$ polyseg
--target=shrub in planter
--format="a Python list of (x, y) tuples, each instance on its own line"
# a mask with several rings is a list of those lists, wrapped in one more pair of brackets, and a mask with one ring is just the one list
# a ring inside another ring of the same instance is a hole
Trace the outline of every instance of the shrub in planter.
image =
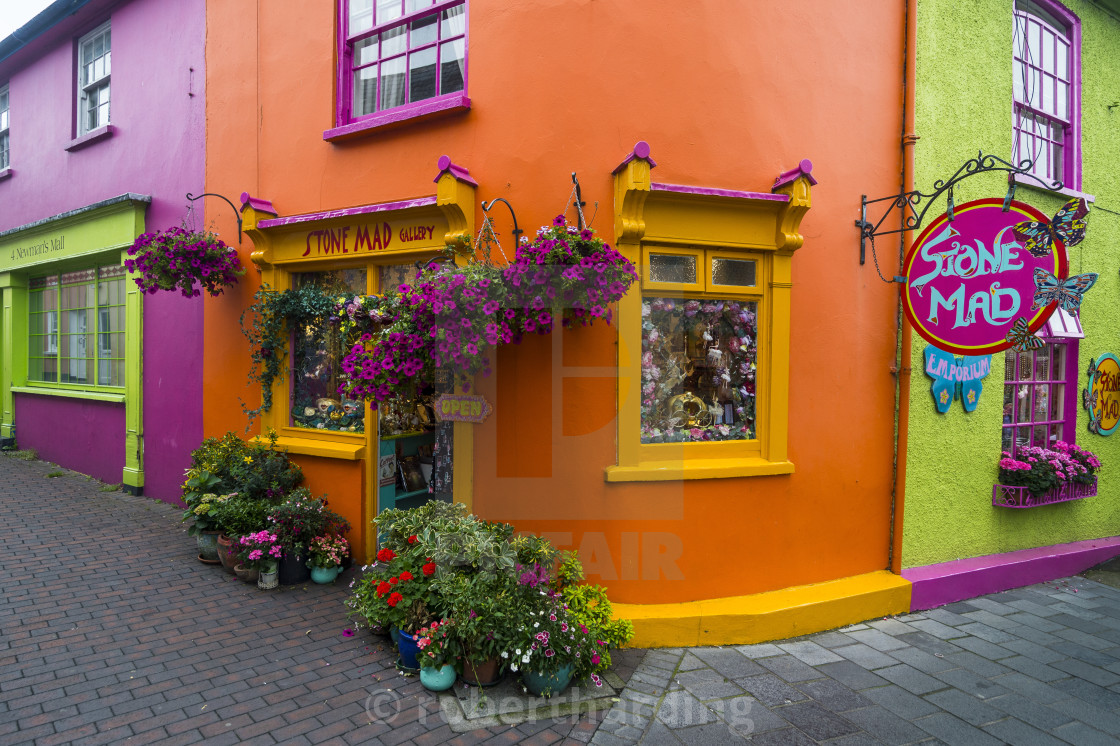
[(137, 286), (146, 293), (154, 293), (160, 290), (171, 291), (179, 289), (184, 297), (198, 297), (203, 289), (212, 296), (220, 295), (226, 287), (236, 284), (245, 271), (241, 264), (236, 250), (230, 247), (209, 231), (195, 231), (180, 227), (173, 227), (165, 230), (148, 232), (139, 236), (127, 251), (130, 258), (125, 261), (126, 270), (140, 274), (135, 279)]
[(207, 438), (191, 454), (192, 463), (187, 472), (184, 493), (204, 471), (217, 480), (209, 491), (235, 493), (256, 500), (268, 499), (277, 500), (286, 495), (303, 481), (303, 474), (299, 466), (290, 460), (286, 451), (278, 450), (276, 432), (270, 430), (263, 441), (250, 442), (243, 440), (234, 432), (229, 432), (220, 437)]
[(274, 501), (255, 499), (239, 493), (232, 493), (220, 502), (212, 513), (212, 517), (219, 531), (227, 537), (235, 538), (255, 533), (268, 528), (268, 517), (275, 506)]
[(295, 552), (305, 552), (315, 537), (326, 535), (341, 535), (349, 531), (351, 525), (345, 518), (328, 509), (326, 498), (312, 498), (311, 491), (303, 486), (292, 491), (286, 500), (272, 507), (267, 519), (271, 528), (285, 549)]

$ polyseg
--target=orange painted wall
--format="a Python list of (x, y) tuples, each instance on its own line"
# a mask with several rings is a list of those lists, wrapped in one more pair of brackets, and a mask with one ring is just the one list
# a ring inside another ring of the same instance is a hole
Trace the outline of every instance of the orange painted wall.
[[(434, 194), (435, 161), (444, 152), (478, 179), (480, 199), (507, 197), (530, 232), (564, 209), (576, 170), (596, 228), (612, 241), (612, 170), (640, 139), (651, 144), (654, 181), (765, 192), (778, 174), (808, 157), (814, 164), (813, 206), (802, 224), (806, 244), (794, 255), (789, 447), (794, 475), (668, 483), (605, 484), (602, 472), (615, 455), (614, 328), (583, 329), (501, 350), (495, 375), (478, 383), (497, 412), (476, 430), (474, 509), (485, 518), (511, 521), (523, 530), (559, 532), (558, 542), (583, 548), (585, 562), (620, 602), (668, 602), (746, 594), (862, 573), (887, 567), (891, 500), (896, 292), (858, 262), (859, 197), (897, 193), (900, 180), (902, 5), (888, 0), (851, 0), (824, 4), (563, 0), (473, 0), (469, 7), (469, 113), (372, 134), (340, 145), (322, 141), (335, 112), (335, 10), (330, 2), (210, 0), (208, 6), (207, 190), (235, 196), (244, 191), (271, 201), (283, 216)], [(245, 428), (238, 397), (255, 404), (260, 393), (244, 385), (248, 352), (236, 321), (257, 283), (252, 269), (240, 289), (206, 306), (205, 433)], [(312, 488), (339, 500), (328, 466), (308, 470)], [(224, 234), (236, 230), (227, 212), (211, 210)], [(505, 212), (495, 212), (503, 239), (511, 227)], [(879, 250), (893, 254), (899, 245), (881, 242)]]

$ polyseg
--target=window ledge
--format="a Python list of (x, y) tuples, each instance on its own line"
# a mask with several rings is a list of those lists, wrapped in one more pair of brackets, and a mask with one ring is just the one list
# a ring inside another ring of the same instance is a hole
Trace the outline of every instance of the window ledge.
[(11, 168), (0, 169), (0, 181), (10, 178), (14, 173)]
[(406, 105), (347, 124), (327, 130), (323, 134), (323, 139), (329, 142), (337, 142), (387, 129), (433, 118), (468, 111), (472, 105), (470, 99), (464, 95), (453, 95)]
[(115, 403), (124, 403), (127, 395), (103, 392), (87, 391), (71, 389), (12, 386), (10, 390), (14, 393), (52, 396)]
[(82, 149), (92, 144), (112, 137), (116, 131), (116, 126), (109, 124), (93, 130), (72, 140), (64, 149), (71, 152)]
[(729, 458), (725, 459), (698, 459), (686, 461), (643, 462), (635, 466), (610, 466), (605, 469), (605, 478), (607, 482), (655, 481), (666, 481), (744, 477), (789, 474), (794, 472), (794, 463), (787, 461), (770, 461), (760, 458)]
[(1092, 203), (1096, 200), (1093, 195), (1085, 193), (1066, 187), (1056, 190), (1051, 189), (1043, 182), (1035, 177), (1021, 174), (1015, 174), (1013, 173), (1009, 175), (1010, 180), (1017, 185), (1056, 195), (1062, 195), (1071, 198), (1081, 198), (1086, 200), (1086, 202)]
[[(304, 455), (355, 461), (364, 458), (366, 449), (365, 443), (342, 442), (281, 435), (276, 440), (277, 447), (293, 454)], [(253, 438), (254, 442), (267, 443), (267, 439), (263, 439), (259, 437)]]

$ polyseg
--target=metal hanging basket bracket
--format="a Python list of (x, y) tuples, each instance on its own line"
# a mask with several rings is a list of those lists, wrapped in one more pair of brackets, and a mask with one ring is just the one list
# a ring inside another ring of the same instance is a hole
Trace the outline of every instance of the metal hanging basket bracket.
[(220, 194), (214, 193), (204, 193), (195, 197), (191, 193), (187, 193), (186, 198), (193, 206), (193, 202), (204, 197), (216, 197), (225, 201), (234, 211), (238, 229), (238, 243), (240, 246), (242, 239), (242, 217), (239, 210), (232, 201)]

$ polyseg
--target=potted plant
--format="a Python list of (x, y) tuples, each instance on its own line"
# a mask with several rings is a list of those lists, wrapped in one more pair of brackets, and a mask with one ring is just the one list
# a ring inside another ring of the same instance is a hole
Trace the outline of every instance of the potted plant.
[(380, 620), (397, 629), (401, 668), (417, 670), (419, 665), (416, 657), (418, 650), (415, 632), (440, 617), (437, 609), (440, 605), (431, 585), (431, 576), (435, 573), (436, 563), (415, 558), (409, 553), (398, 553), (385, 546), (377, 554), (377, 562), (370, 570), (370, 580), (374, 585), (373, 594), (377, 604), (375, 612)]
[(349, 543), (343, 537), (335, 535), (322, 535), (312, 539), (309, 549), (309, 563), (311, 570), (311, 577), (314, 582), (324, 584), (333, 582), (341, 570), (343, 561), (349, 556), (350, 550)]
[(219, 496), (214, 490), (220, 483), (219, 479), (205, 470), (201, 470), (188, 477), (183, 487), (183, 500), (186, 508), (182, 514), (181, 521), (192, 521), (188, 528), (188, 534), (196, 537), (200, 561), (207, 564), (215, 564), (220, 561), (217, 548), (217, 541), (220, 531), (215, 519), (218, 505), (226, 496)]
[(453, 621), (445, 618), (416, 630), (416, 640), (418, 651), (417, 657), (420, 668), (420, 679), (423, 686), (431, 691), (443, 691), (448, 689), (455, 683), (456, 673), (453, 663), (457, 656), (457, 639), (453, 633)]
[(212, 296), (220, 295), (226, 287), (233, 285), (245, 271), (240, 263), (237, 251), (227, 245), (211, 232), (190, 230), (183, 227), (173, 227), (168, 229), (141, 234), (127, 251), (130, 258), (124, 262), (127, 271), (139, 273), (135, 280), (138, 287), (146, 293), (154, 293), (160, 290), (171, 291), (179, 289), (184, 297), (198, 297), (203, 289)]
[(218, 557), (227, 571), (233, 574), (235, 570), (240, 537), (260, 531), (268, 526), (268, 516), (274, 506), (271, 501), (251, 498), (241, 493), (232, 493), (224, 496), (212, 512), (212, 517), (219, 532), (218, 541)]
[[(239, 537), (238, 544), (238, 552), (239, 564), (236, 569), (239, 578), (248, 582), (257, 581), (260, 588), (275, 588), (278, 583), (277, 574), (277, 566), (283, 549), (277, 536), (266, 530)], [(254, 572), (259, 573), (259, 577), (252, 576)]]
[(284, 549), (280, 564), (280, 583), (293, 584), (306, 581), (311, 576), (307, 565), (309, 544), (317, 536), (328, 534), (343, 534), (350, 530), (350, 524), (345, 518), (329, 510), (325, 498), (313, 498), (308, 488), (297, 488), (282, 502), (273, 508), (268, 518), (272, 530), (278, 537)]
[(1100, 462), (1094, 454), (1075, 445), (1057, 441), (1052, 449), (1030, 446), (1018, 447), (1014, 457), (1005, 450), (998, 465), (998, 482), (993, 489), (993, 506), (1025, 508), (1084, 498), (1096, 494), (1096, 472), (1100, 467)]

